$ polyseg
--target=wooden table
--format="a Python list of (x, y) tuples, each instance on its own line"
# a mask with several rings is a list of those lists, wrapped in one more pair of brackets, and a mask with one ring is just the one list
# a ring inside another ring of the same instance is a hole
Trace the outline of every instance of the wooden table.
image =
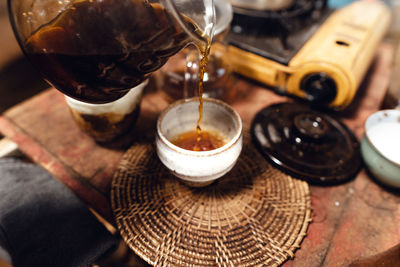
[[(20, 149), (35, 162), (41, 165), (72, 190), (83, 200), (106, 219), (113, 222), (109, 201), (110, 182), (124, 151), (107, 149), (99, 146), (77, 128), (64, 101), (63, 95), (54, 89), (50, 89), (6, 111), (0, 118), (0, 132), (18, 144)], [(345, 266), (356, 259), (376, 254), (400, 243), (400, 195), (382, 187), (374, 182), (363, 169), (354, 180), (341, 186), (325, 187), (311, 186), (313, 214), (313, 221), (308, 230), (307, 235), (293, 259), (286, 262), (284, 266)], [(376, 59), (358, 93), (357, 97), (348, 110), (337, 114), (360, 139), (365, 130), (363, 126), (367, 117), (379, 108), (387, 88), (391, 71), (392, 46), (381, 44)], [(239, 78), (234, 88), (239, 92), (236, 100), (231, 103), (240, 114), (244, 122), (249, 124), (256, 113), (267, 105), (287, 100), (287, 98), (279, 96), (259, 85)], [(162, 94), (150, 86), (142, 102), (140, 117), (136, 127), (135, 139), (145, 138), (153, 139), (156, 118), (159, 113), (168, 104)]]

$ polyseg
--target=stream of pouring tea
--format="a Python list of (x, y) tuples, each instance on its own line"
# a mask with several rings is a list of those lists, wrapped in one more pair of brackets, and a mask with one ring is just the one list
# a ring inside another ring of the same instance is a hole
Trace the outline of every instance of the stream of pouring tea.
[[(145, 0), (75, 0), (54, 19), (36, 30), (24, 42), (24, 49), (30, 60), (36, 65), (43, 76), (54, 86), (65, 94), (81, 101), (92, 103), (105, 103), (114, 101), (125, 95), (128, 90), (136, 86), (146, 79), (150, 74), (158, 69), (171, 57), (193, 40), (177, 23), (163, 6), (157, 3), (151, 3)], [(188, 17), (183, 17), (185, 26), (198, 41), (197, 46), (200, 53), (200, 61), (198, 90), (200, 102), (199, 107), (199, 117), (195, 131), (197, 135), (196, 139), (198, 144), (207, 140), (206, 135), (200, 126), (203, 118), (203, 105), (204, 79), (211, 45), (212, 31), (203, 32)]]
[(183, 133), (178, 136), (171, 142), (178, 146), (185, 149), (195, 151), (207, 151), (216, 149), (224, 145), (226, 141), (223, 135), (222, 135), (217, 131), (203, 130), (200, 125), (203, 119), (203, 103), (204, 81), (204, 77), (207, 67), (208, 61), (208, 57), (210, 53), (211, 42), (209, 38), (207, 38), (207, 43), (202, 46), (200, 45), (196, 45), (200, 53), (199, 79), (198, 84), (199, 103), (198, 110), (199, 116), (195, 130)]
[(210, 38), (207, 38), (207, 43), (205, 47), (203, 48), (199, 46), (198, 46), (201, 56), (199, 74), (199, 83), (198, 87), (199, 101), (200, 101), (199, 106), (199, 118), (197, 122), (196, 130), (197, 134), (197, 141), (201, 141), (201, 129), (200, 124), (202, 120), (203, 114), (203, 103), (204, 83), (204, 76), (207, 66), (208, 61), (208, 57), (210, 53), (211, 46), (211, 42)]

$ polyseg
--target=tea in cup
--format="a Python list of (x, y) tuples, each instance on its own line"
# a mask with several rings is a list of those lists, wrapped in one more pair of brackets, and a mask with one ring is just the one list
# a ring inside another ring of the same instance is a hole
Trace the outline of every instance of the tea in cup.
[(156, 144), (157, 154), (161, 162), (176, 176), (189, 185), (197, 187), (208, 185), (225, 174), (233, 168), (240, 154), (243, 144), (241, 119), (238, 113), (228, 105), (220, 100), (208, 98), (203, 98), (203, 111), (200, 132), (196, 129), (199, 116), (199, 98), (190, 98), (175, 102), (166, 108), (159, 117), (157, 123)]

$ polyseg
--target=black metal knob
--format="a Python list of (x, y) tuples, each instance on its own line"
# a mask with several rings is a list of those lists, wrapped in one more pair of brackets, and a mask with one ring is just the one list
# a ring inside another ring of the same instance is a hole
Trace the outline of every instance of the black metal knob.
[(336, 83), (328, 74), (322, 72), (310, 74), (304, 77), (301, 82), (300, 89), (306, 92), (307, 98), (310, 101), (321, 104), (328, 104), (332, 102), (335, 98), (337, 94), (337, 88)]
[(307, 112), (301, 112), (294, 117), (293, 125), (295, 126), (295, 129), (299, 136), (313, 142), (317, 141), (325, 137), (329, 129), (328, 124), (323, 118), (315, 113)]

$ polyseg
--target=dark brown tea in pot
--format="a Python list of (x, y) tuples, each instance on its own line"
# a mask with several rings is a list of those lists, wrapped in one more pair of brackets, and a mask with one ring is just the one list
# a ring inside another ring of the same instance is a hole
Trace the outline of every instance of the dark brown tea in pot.
[[(25, 41), (25, 51), (30, 60), (36, 65), (43, 76), (54, 86), (65, 94), (81, 101), (93, 103), (104, 103), (113, 101), (120, 98), (131, 88), (136, 86), (146, 79), (150, 73), (160, 68), (168, 59), (190, 42), (189, 37), (168, 12), (159, 4), (153, 4), (145, 0), (76, 0), (64, 11), (48, 24), (41, 27)], [(187, 27), (201, 38), (197, 28), (186, 18)]]

